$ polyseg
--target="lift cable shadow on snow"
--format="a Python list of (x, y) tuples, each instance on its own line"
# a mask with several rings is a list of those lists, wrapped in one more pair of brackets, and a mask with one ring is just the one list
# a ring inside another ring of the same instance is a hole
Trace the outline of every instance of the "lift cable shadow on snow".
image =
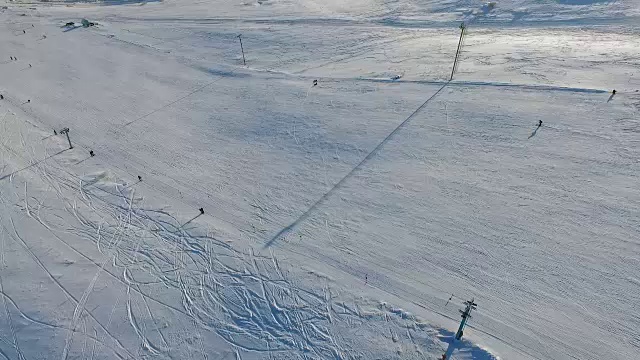
[(181, 97), (156, 109), (148, 113), (126, 123), (121, 126), (126, 127), (147, 117), (153, 114), (173, 105), (189, 97), (194, 94), (203, 90), (223, 78), (218, 78), (213, 80), (202, 86), (197, 88), (196, 89)]
[(66, 151), (70, 149), (67, 148), (60, 151), (35, 162), (25, 167), (3, 176), (0, 176), (0, 181), (10, 177), (24, 170), (26, 170), (43, 162)]
[(264, 246), (265, 249), (271, 247), (280, 238), (292, 230), (303, 221), (307, 219), (312, 212), (320, 205), (324, 202), (351, 177), (368, 161), (376, 155), (383, 146), (433, 99), (450, 83), (446, 82), (430, 97), (425, 101), (411, 114), (403, 121), (386, 137), (364, 158), (348, 173), (328, 191), (293, 222), (281, 230), (268, 241)]

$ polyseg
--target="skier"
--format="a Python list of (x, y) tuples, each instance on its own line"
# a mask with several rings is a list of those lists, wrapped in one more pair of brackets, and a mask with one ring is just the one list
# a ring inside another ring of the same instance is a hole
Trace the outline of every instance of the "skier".
[(313, 86), (317, 86), (318, 84), (318, 80), (314, 80), (313, 82)]
[(33, 67), (31, 66), (33, 65), (29, 64), (29, 68)]
[(614, 95), (616, 94), (616, 90), (614, 89), (612, 92), (613, 96)]
[(541, 121), (543, 120), (539, 120), (538, 127), (541, 127), (543, 122)]
[(92, 150), (90, 150), (89, 153), (91, 157), (94, 157), (95, 155), (94, 151)]
[(199, 209), (201, 215), (205, 214), (204, 213), (204, 209), (202, 208)]
[(138, 177), (139, 182), (143, 181), (142, 180), (142, 178), (139, 174)]

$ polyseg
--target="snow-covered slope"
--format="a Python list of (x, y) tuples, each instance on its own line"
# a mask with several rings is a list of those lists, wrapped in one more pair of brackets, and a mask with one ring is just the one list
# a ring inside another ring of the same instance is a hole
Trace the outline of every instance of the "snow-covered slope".
[[(636, 1), (603, 3), (507, 2), (491, 6), (473, 1), (359, 1), (166, 2), (112, 6), (7, 3), (0, 16), (0, 201), (0, 356), (7, 358), (339, 359), (433, 359), (441, 355), (458, 323), (460, 302), (473, 297), (479, 305), (454, 359), (631, 359), (640, 351), (634, 302), (640, 296), (639, 153), (640, 66)], [(469, 25), (455, 81), (448, 82), (462, 20)], [(95, 28), (60, 27), (84, 17), (99, 23)], [(52, 132), (68, 126), (74, 149), (67, 150), (66, 137)], [(237, 35), (241, 34), (247, 63), (244, 67)]]

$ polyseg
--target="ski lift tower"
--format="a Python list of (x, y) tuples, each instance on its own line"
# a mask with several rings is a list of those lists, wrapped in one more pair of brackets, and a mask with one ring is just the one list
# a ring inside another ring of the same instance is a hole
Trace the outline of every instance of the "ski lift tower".
[(472, 300), (468, 301), (465, 302), (466, 307), (464, 311), (463, 310), (459, 310), (461, 314), (462, 320), (459, 327), (455, 337), (456, 340), (460, 340), (462, 338), (463, 334), (464, 327), (465, 327), (467, 322), (471, 317), (471, 311), (476, 309), (477, 308), (477, 304), (475, 303), (473, 297)]
[(465, 306), (466, 304), (465, 310), (459, 310), (461, 314), (462, 319), (458, 329), (453, 340), (449, 345), (445, 354), (443, 354), (441, 359), (445, 360), (450, 358), (455, 348), (455, 343), (462, 338), (464, 329), (466, 326), (467, 322), (471, 317), (471, 311), (476, 310), (477, 306), (473, 299), (469, 301), (465, 301)]
[(73, 147), (70, 140), (69, 135), (69, 128), (66, 128), (66, 127), (58, 131), (62, 134), (65, 134), (67, 138), (69, 145), (69, 149), (73, 149)]

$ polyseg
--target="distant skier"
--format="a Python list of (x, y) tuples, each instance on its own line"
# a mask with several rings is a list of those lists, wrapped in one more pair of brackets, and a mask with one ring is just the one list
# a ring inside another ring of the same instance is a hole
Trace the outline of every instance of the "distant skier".
[(32, 68), (32, 66), (33, 65), (29, 64), (29, 68)]
[(142, 178), (139, 174), (138, 177), (139, 182), (143, 181), (142, 180)]
[(614, 95), (616, 94), (616, 90), (614, 89), (612, 92), (613, 96)]
[(454, 295), (452, 293), (450, 297), (448, 300), (445, 305), (445, 308), (448, 304), (452, 299)]
[(0, 95), (0, 100), (3, 100), (4, 98), (4, 97), (1, 93)]
[(89, 153), (91, 157), (94, 157), (95, 155), (94, 151), (92, 150), (90, 150)]
[(23, 30), (23, 34), (26, 34), (26, 32), (27, 31)]
[(317, 79), (313, 81), (313, 86), (317, 86), (318, 84), (318, 80)]
[(541, 128), (543, 122), (541, 121), (543, 120), (539, 120), (537, 126), (534, 130), (528, 137), (528, 139), (530, 139), (536, 135), (538, 130)]
[(202, 208), (199, 209), (201, 215), (205, 214), (204, 213), (204, 209)]
[(56, 130), (54, 128), (54, 135), (58, 135)]

